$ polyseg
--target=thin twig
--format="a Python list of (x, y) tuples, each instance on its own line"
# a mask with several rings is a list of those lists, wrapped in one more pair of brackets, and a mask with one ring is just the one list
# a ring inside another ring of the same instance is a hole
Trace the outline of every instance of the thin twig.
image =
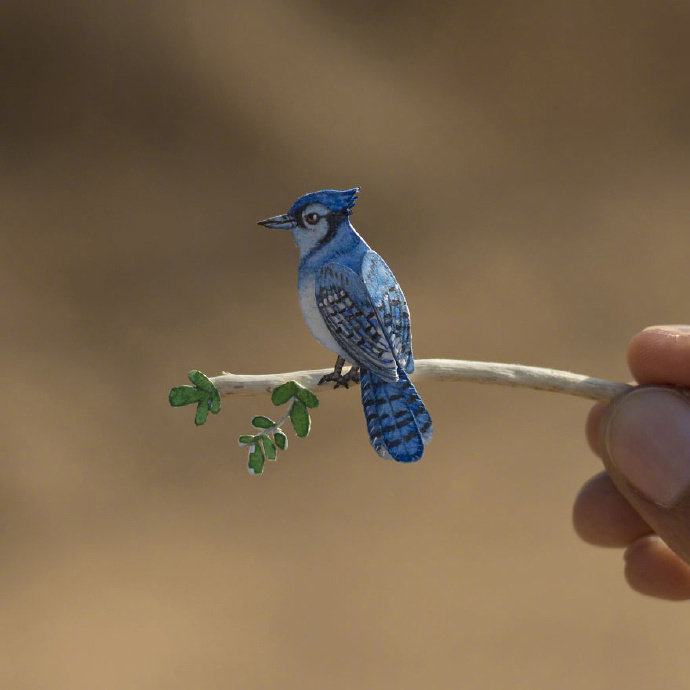
[[(424, 359), (415, 361), (414, 380), (461, 381), (480, 383), (488, 383), (563, 393), (595, 400), (608, 400), (630, 389), (630, 385), (547, 368), (511, 364), (442, 359)], [(273, 374), (255, 375), (243, 375), (227, 373), (211, 378), (221, 395), (237, 395), (248, 396), (268, 393), (278, 386), (292, 379), (309, 389), (323, 391), (333, 389), (329, 385), (317, 387), (321, 377), (331, 372), (331, 368)]]

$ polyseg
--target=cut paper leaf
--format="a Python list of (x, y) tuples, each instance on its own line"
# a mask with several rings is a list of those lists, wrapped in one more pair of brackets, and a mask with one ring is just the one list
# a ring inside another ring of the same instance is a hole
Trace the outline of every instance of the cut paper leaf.
[(202, 425), (205, 423), (209, 413), (209, 407), (208, 403), (204, 401), (200, 401), (197, 407), (195, 415), (195, 424), (198, 426)]
[(276, 460), (277, 451), (274, 443), (267, 436), (262, 436), (261, 440), (263, 447), (264, 453), (267, 460), (271, 461)]
[(305, 406), (310, 408), (314, 408), (318, 407), (319, 403), (317, 396), (307, 389), (299, 385), (296, 392), (297, 399), (301, 401)]
[(183, 385), (171, 389), (169, 395), (169, 401), (171, 406), (182, 406), (198, 402), (204, 397), (200, 397), (200, 391), (194, 386)]
[(299, 385), (294, 381), (288, 381), (288, 382), (279, 386), (273, 390), (271, 398), (274, 405), (278, 406), (287, 403), (296, 393)]
[(214, 385), (207, 376), (198, 370), (191, 370), (188, 374), (189, 379), (195, 386), (208, 393), (213, 393), (216, 389)]
[(277, 447), (282, 450), (286, 450), (288, 445), (288, 440), (286, 435), (282, 432), (276, 431), (274, 434), (274, 440)]
[(248, 466), (249, 472), (254, 475), (258, 475), (262, 474), (264, 465), (264, 457), (260, 446), (258, 443), (250, 447)]
[(173, 387), (169, 393), (169, 404), (176, 407), (197, 403), (195, 418), (195, 425), (203, 425), (207, 419), (209, 411), (216, 415), (221, 409), (220, 394), (208, 377), (198, 370), (193, 370), (188, 373), (188, 378), (194, 385)]
[(252, 418), (251, 423), (255, 428), (264, 429), (268, 429), (275, 426), (275, 422), (269, 418), (263, 415), (259, 415)]
[(299, 400), (295, 400), (290, 411), (290, 418), (297, 437), (305, 437), (308, 435), (310, 428), (310, 419), (308, 411), (304, 403)]

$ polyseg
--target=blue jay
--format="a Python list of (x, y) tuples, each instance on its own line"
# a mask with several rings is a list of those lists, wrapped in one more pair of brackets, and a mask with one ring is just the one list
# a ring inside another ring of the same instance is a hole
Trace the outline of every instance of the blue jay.
[[(304, 195), (297, 200), (286, 214), (275, 216), (259, 222), (264, 227), (291, 230), (300, 254), (298, 280), (299, 302), (306, 322), (314, 337), (323, 345), (338, 355), (333, 373), (323, 377), (320, 383), (331, 381), (346, 387), (350, 381), (361, 383), (361, 397), (371, 444), (380, 456), (402, 462), (413, 462), (420, 459), (433, 433), (431, 418), (408, 375), (414, 371), (409, 313), (404, 295), (393, 273), (381, 257), (369, 247), (352, 226), (349, 219), (359, 191), (358, 187), (344, 191), (324, 190)], [(346, 359), (353, 365), (347, 374), (341, 374)]]

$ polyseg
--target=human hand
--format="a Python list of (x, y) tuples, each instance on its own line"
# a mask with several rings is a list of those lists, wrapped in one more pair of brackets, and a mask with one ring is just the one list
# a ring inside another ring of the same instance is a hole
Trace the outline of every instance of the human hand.
[(629, 344), (628, 363), (636, 382), (644, 385), (607, 403), (597, 403), (589, 414), (586, 430), (591, 449), (604, 460), (606, 470), (590, 479), (582, 488), (574, 503), (573, 520), (576, 531), (583, 540), (596, 545), (625, 548), (625, 575), (630, 586), (638, 592), (663, 599), (678, 600), (690, 599), (690, 394), (667, 386), (690, 387), (690, 326), (652, 326), (635, 335)]

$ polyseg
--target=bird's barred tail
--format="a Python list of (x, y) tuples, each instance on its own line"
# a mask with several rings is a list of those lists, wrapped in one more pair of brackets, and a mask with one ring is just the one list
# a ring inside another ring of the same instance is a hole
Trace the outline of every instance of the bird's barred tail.
[(433, 429), (431, 418), (414, 386), (404, 371), (399, 366), (398, 370), (399, 380), (395, 382), (388, 382), (365, 369), (361, 369), (361, 395), (370, 441), (375, 450), (381, 457), (393, 459), (400, 462), (414, 462), (422, 457), (425, 445), (431, 440)]

